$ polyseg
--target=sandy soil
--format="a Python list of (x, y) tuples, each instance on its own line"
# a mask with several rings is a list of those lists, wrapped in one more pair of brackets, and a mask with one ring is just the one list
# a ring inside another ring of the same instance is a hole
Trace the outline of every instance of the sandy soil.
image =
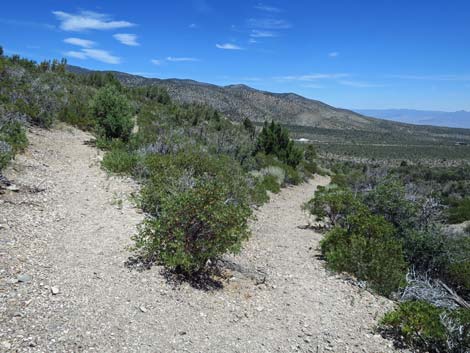
[(348, 281), (325, 270), (323, 262), (317, 258), (320, 235), (308, 229), (300, 229), (307, 221), (299, 206), (313, 195), (316, 186), (328, 183), (327, 178), (319, 177), (309, 183), (284, 190), (256, 212), (257, 220), (252, 222), (253, 236), (240, 255), (227, 258), (221, 288), (197, 289), (187, 283), (174, 285), (158, 266), (140, 272), (124, 265), (130, 254), (127, 248), (142, 216), (128, 199), (138, 189), (130, 179), (107, 176), (99, 167), (100, 152), (84, 143), (92, 136), (75, 129), (65, 127), (49, 131), (34, 129), (29, 134), (31, 145), (25, 154), (17, 158), (7, 175), (20, 188), (19, 192), (8, 191), (0, 197), (0, 351), (23, 352), (214, 352), (393, 352), (392, 344), (373, 332), (379, 317), (394, 305), (387, 300), (356, 287)]

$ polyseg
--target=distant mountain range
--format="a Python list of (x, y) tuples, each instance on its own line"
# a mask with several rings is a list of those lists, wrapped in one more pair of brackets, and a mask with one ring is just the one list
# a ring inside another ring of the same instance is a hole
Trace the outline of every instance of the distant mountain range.
[(428, 125), (449, 127), (462, 128), (470, 128), (470, 112), (468, 111), (445, 112), (441, 111), (427, 111), (404, 109), (385, 109), (381, 110), (361, 109), (355, 111), (361, 114), (368, 116), (389, 120), (405, 123), (421, 125)]
[[(337, 108), (316, 100), (309, 99), (293, 93), (274, 93), (255, 89), (242, 84), (236, 85), (221, 86), (185, 79), (168, 79), (148, 78), (121, 72), (111, 71), (124, 85), (133, 86), (155, 85), (166, 88), (173, 99), (179, 102), (186, 103), (194, 102), (207, 104), (218, 110), (233, 121), (241, 121), (246, 117), (257, 123), (273, 120), (288, 126), (296, 138), (307, 138), (319, 141), (342, 141), (346, 143), (357, 143), (361, 141), (379, 143), (394, 143), (405, 140), (409, 143), (413, 143), (419, 140), (426, 143), (437, 143), (452, 136), (455, 141), (470, 141), (470, 130), (463, 130), (441, 127), (419, 126), (381, 119), (381, 117), (370, 117), (378, 114), (356, 112), (349, 110)], [(68, 66), (69, 71), (78, 74), (87, 74), (93, 71), (74, 66)]]

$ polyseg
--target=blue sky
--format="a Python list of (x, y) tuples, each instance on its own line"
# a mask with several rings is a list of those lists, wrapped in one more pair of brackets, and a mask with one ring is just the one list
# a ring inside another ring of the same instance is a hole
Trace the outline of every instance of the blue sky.
[(241, 83), (260, 89), (277, 92), (293, 92), (337, 106), (347, 108), (401, 108), (447, 110), (470, 110), (470, 1), (466, 0), (310, 0), (269, 0), (263, 1), (193, 0), (151, 1), (39, 0), (35, 1), (3, 1), (0, 15), (0, 43), (9, 55), (15, 53), (37, 60), (66, 57), (69, 63), (93, 69), (109, 69), (162, 78), (188, 78), (221, 85)]

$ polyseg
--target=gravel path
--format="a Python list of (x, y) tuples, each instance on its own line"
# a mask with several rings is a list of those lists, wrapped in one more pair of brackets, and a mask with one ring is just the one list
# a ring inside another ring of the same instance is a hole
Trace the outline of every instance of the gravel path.
[(107, 176), (99, 167), (100, 153), (83, 142), (92, 137), (71, 127), (49, 131), (34, 129), (30, 134), (30, 149), (18, 158), (7, 174), (20, 188), (19, 192), (8, 191), (0, 197), (0, 351), (23, 352), (215, 352), (394, 352), (390, 342), (372, 333), (378, 317), (392, 306), (391, 302), (371, 294), (326, 271), (323, 262), (316, 258), (320, 235), (298, 227), (306, 224), (306, 218), (298, 206), (313, 194), (316, 186), (326, 184), (327, 178), (318, 177), (311, 183), (284, 190), (256, 212), (257, 220), (252, 223), (253, 235), (241, 255), (226, 259), (221, 289), (201, 290), (184, 283), (176, 286), (167, 280), (158, 266), (141, 272), (127, 268), (124, 264), (130, 254), (126, 247), (142, 217), (129, 201), (129, 197), (136, 187), (131, 180)]

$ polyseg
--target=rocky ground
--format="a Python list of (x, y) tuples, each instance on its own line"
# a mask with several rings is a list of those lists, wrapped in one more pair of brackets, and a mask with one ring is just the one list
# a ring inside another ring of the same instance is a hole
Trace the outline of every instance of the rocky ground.
[(17, 158), (6, 175), (19, 188), (6, 191), (0, 198), (0, 351), (17, 352), (215, 352), (393, 352), (392, 344), (373, 332), (379, 317), (394, 305), (386, 299), (376, 296), (325, 270), (317, 249), (321, 235), (303, 227), (307, 221), (299, 206), (312, 195), (316, 186), (328, 183), (326, 178), (318, 177), (310, 183), (284, 190), (256, 212), (257, 220), (252, 223), (253, 236), (239, 256), (227, 258), (218, 284), (202, 289), (188, 283), (175, 283), (158, 265), (142, 272), (125, 265), (131, 253), (127, 247), (142, 216), (129, 200), (137, 186), (127, 179), (107, 176), (99, 167), (100, 153), (86, 143), (92, 136), (75, 129), (63, 127), (51, 131), (33, 129), (29, 135), (31, 145), (25, 154)]

